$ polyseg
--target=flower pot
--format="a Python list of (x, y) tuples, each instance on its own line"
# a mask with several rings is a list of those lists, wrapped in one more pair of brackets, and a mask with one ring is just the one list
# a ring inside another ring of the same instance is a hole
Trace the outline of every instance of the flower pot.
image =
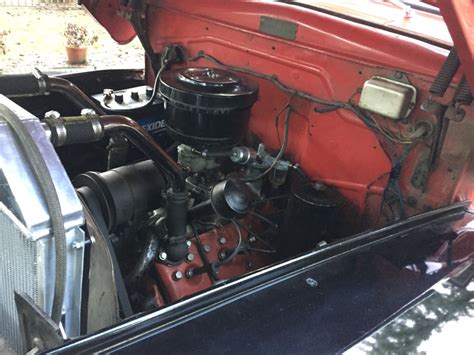
[(66, 47), (67, 56), (69, 65), (70, 64), (82, 64), (86, 62), (87, 58), (87, 48), (82, 48)]

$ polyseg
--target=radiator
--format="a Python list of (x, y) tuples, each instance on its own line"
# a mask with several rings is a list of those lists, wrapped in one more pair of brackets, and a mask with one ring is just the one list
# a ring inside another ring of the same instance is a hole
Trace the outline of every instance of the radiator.
[(44, 198), (17, 137), (2, 118), (7, 109), (18, 117), (30, 133), (41, 152), (57, 190), (66, 231), (67, 256), (66, 261), (66, 286), (63, 307), (63, 318), (62, 327), (68, 337), (78, 336), (80, 332), (80, 310), (82, 287), (84, 250), (78, 247), (84, 240), (84, 234), (81, 228), (84, 220), (82, 206), (68, 177), (38, 118), (37, 118), (0, 94), (0, 316), (0, 338), (6, 339), (7, 345), (16, 352), (23, 353), (29, 350), (23, 348), (14, 298), (14, 291), (26, 293), (47, 314), (51, 314), (54, 293), (55, 275), (55, 250), (50, 228), (50, 219)]
[(0, 258), (0, 333), (6, 340), (8, 346), (18, 352), (23, 353), (25, 349), (22, 348), (22, 340), (19, 331), (18, 318), (14, 298), (14, 291), (20, 291), (27, 294), (38, 304), (40, 304), (38, 288), (40, 287), (39, 282), (41, 265), (38, 265), (38, 257), (41, 253), (38, 247), (38, 242), (33, 241), (29, 232), (23, 224), (2, 204), (0, 204), (0, 244), (2, 247)]

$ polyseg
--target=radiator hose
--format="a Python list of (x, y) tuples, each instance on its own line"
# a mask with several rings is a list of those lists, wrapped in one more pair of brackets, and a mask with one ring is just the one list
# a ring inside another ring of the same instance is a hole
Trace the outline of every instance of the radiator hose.
[(24, 74), (0, 75), (0, 93), (8, 97), (22, 97), (46, 95), (55, 92), (59, 93), (65, 96), (76, 105), (81, 108), (88, 108), (93, 109), (96, 113), (101, 115), (105, 114), (101, 107), (92, 100), (81, 90), (71, 82), (63, 78), (55, 77), (50, 77), (42, 73), (36, 68), (32, 73)]

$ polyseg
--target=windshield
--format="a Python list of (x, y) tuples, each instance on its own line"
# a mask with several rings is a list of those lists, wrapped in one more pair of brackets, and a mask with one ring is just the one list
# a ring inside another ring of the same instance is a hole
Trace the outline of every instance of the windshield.
[(341, 0), (335, 1), (313, 0), (296, 0), (290, 2), (296, 5), (300, 5), (333, 14), (341, 15), (350, 19), (356, 19), (365, 22), (374, 24), (399, 31), (409, 34), (423, 37), (432, 41), (445, 45), (452, 46), (452, 40), (445, 23), (437, 8), (426, 4), (420, 1), (382, 0)]

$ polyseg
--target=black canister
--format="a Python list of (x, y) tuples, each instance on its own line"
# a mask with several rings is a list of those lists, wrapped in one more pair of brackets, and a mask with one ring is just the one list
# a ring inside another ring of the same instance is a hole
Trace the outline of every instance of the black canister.
[(258, 88), (257, 84), (232, 72), (216, 68), (186, 68), (164, 72), (160, 78), (159, 92), (165, 103), (165, 117), (168, 133), (175, 139), (180, 142), (199, 149), (225, 148), (237, 144), (244, 138), (250, 114), (251, 107), (257, 99), (258, 93)]
[(280, 254), (285, 257), (302, 253), (316, 247), (318, 243), (324, 239), (333, 236), (339, 211), (344, 201), (343, 196), (336, 190), (318, 182), (306, 182), (293, 185), (291, 196), (289, 200), (284, 222), (279, 250)]

